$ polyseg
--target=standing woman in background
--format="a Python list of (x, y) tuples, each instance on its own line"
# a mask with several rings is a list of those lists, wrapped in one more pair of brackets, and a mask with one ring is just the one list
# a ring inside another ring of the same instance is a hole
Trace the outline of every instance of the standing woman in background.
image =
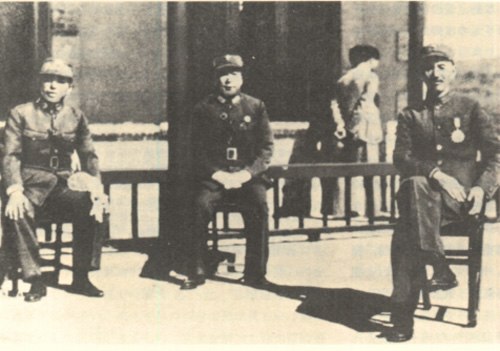
[[(374, 71), (378, 67), (380, 55), (375, 47), (367, 45), (357, 45), (349, 50), (349, 58), (352, 68), (345, 73), (335, 84), (333, 91), (329, 112), (315, 116), (311, 116), (310, 126), (304, 133), (297, 136), (290, 159), (288, 164), (299, 163), (373, 162), (378, 162), (378, 146), (383, 137), (378, 107), (378, 77)], [(311, 181), (299, 179), (287, 179), (283, 188), (283, 204), (280, 210), (280, 216), (309, 216), (311, 209)], [(321, 179), (322, 195), (321, 214), (343, 216), (343, 205), (339, 197), (338, 184), (336, 179), (326, 178)], [(354, 193), (357, 186), (353, 186)]]
[[(336, 147), (343, 148), (342, 155), (340, 162), (379, 162), (379, 144), (383, 139), (383, 132), (379, 110), (379, 97), (378, 93), (379, 83), (378, 75), (374, 71), (379, 66), (380, 54), (376, 47), (368, 45), (357, 45), (349, 50), (349, 58), (352, 68), (345, 73), (337, 82), (334, 93), (334, 97), (331, 102), (332, 117), (336, 125), (335, 137), (339, 139)], [(322, 212), (330, 213), (334, 212), (329, 208), (335, 200), (335, 214), (340, 214), (342, 203), (339, 199), (338, 185), (327, 179), (322, 179), (323, 199)], [(363, 195), (359, 193), (362, 184), (357, 182), (353, 184), (353, 198), (356, 199)], [(354, 201), (354, 203), (362, 204), (362, 201)], [(333, 201), (330, 196), (335, 193)]]

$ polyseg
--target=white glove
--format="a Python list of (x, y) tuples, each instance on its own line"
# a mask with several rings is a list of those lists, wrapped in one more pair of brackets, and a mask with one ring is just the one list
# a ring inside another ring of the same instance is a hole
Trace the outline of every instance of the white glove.
[(250, 172), (247, 170), (242, 170), (231, 174), (237, 182), (240, 183), (240, 186), (247, 182), (251, 180), (252, 176)]
[(96, 221), (102, 223), (104, 214), (109, 212), (109, 200), (108, 196), (104, 193), (104, 189), (102, 184), (98, 178), (94, 177), (87, 173), (83, 172), (77, 172), (70, 176), (68, 180), (68, 186), (71, 190), (76, 191), (85, 191), (89, 192), (91, 200), (92, 200), (93, 206), (90, 212), (90, 215), (95, 217)]
[(104, 218), (104, 214), (110, 213), (109, 212), (109, 198), (106, 194), (102, 193), (98, 196), (92, 196), (92, 200), (93, 204), (92, 208), (90, 212), (90, 215), (95, 217), (95, 220), (100, 223), (102, 223)]
[(242, 170), (242, 171), (231, 173), (223, 171), (217, 171), (212, 175), (212, 179), (218, 182), (223, 185), (225, 189), (229, 190), (230, 189), (234, 189), (241, 188), (242, 185), (251, 179), (251, 173), (246, 170)]

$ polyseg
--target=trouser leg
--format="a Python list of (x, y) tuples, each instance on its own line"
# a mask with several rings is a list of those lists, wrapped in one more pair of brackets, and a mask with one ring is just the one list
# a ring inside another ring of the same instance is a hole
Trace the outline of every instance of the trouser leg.
[(65, 213), (64, 217), (71, 218), (73, 225), (73, 270), (75, 274), (100, 269), (101, 254), (105, 233), (106, 220), (104, 223), (97, 223), (94, 218), (89, 214), (92, 207), (92, 203), (88, 192), (79, 192), (70, 190), (65, 184), (59, 184), (47, 199), (44, 205), (51, 212), (56, 216)]
[(334, 201), (338, 204), (337, 198), (338, 200), (338, 182), (336, 178), (321, 178), (320, 180), (322, 193), (321, 212), (323, 215), (327, 215), (334, 214), (334, 210), (338, 212), (338, 208), (334, 208)]
[(412, 177), (402, 182), (398, 196), (398, 207), (400, 210), (400, 219), (408, 225), (409, 233), (413, 238), (417, 238), (416, 243), (417, 247), (425, 251), (435, 252), (440, 254), (444, 254), (444, 249), (440, 234), (442, 211), (442, 200), (441, 193), (438, 189), (433, 188), (426, 177)]
[(191, 233), (185, 242), (185, 249), (190, 262), (191, 270), (202, 263), (202, 262), (207, 250), (207, 228), (214, 215), (217, 204), (221, 199), (223, 195), (223, 189), (219, 188), (213, 189), (205, 187), (202, 187), (195, 196), (194, 202), (193, 221), (194, 221)]
[(5, 219), (5, 229), (4, 233), (5, 239), (13, 245), (8, 245), (10, 250), (14, 250), (16, 254), (12, 255), (10, 252), (9, 255), (14, 256), (21, 269), (23, 280), (28, 281), (35, 279), (41, 276), (41, 271), (40, 267), (41, 261), (39, 250), (39, 245), (36, 234), (36, 224), (34, 220), (34, 213), (29, 214), (25, 213), (24, 217), (17, 220)]
[(441, 197), (439, 192), (432, 189), (426, 178), (422, 177), (412, 177), (402, 182), (398, 196), (398, 205), (400, 217), (394, 232), (391, 248), (391, 261), (393, 276), (393, 292), (391, 298), (394, 307), (393, 316), (393, 321), (399, 328), (413, 328), (413, 315), (417, 306), (420, 292), (426, 280), (424, 255), (425, 251), (443, 253), (443, 247), (439, 232), (441, 212)]
[(281, 217), (292, 216), (309, 216), (311, 209), (311, 180), (293, 179), (287, 179), (283, 188), (283, 202), (280, 212)]
[(258, 279), (263, 278), (267, 272), (267, 263), (269, 255), (268, 210), (266, 199), (266, 187), (262, 184), (258, 182), (250, 182), (245, 185), (241, 191), (243, 207), (242, 213), (245, 225), (246, 242), (245, 269), (244, 274), (246, 278)]

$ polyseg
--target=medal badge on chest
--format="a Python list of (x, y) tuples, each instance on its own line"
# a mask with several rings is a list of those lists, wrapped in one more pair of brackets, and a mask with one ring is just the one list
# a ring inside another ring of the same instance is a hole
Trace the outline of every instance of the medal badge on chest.
[(461, 129), (461, 121), (459, 117), (454, 117), (454, 121), (453, 119), (455, 129), (451, 134), (451, 138), (452, 142), (457, 143), (461, 143), (464, 141), (465, 137), (465, 135)]

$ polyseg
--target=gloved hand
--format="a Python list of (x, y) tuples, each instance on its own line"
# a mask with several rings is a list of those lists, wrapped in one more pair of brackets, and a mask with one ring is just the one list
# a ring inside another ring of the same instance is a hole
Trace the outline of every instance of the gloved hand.
[(230, 189), (236, 189), (241, 187), (245, 183), (251, 179), (251, 173), (246, 170), (242, 170), (237, 172), (232, 173), (223, 171), (217, 171), (212, 175), (212, 179), (218, 182), (223, 185), (225, 189), (229, 190)]
[(234, 178), (233, 174), (228, 172), (222, 171), (217, 171), (212, 175), (212, 179), (223, 185), (225, 189), (229, 190), (230, 189), (234, 189), (239, 188), (241, 187), (241, 183), (240, 183)]
[(247, 182), (251, 180), (252, 176), (250, 172), (249, 171), (244, 169), (240, 171), (232, 173), (232, 175), (236, 182), (237, 182), (241, 185), (240, 186)]
[(78, 172), (70, 176), (68, 180), (68, 186), (71, 190), (76, 191), (85, 191), (89, 192), (91, 200), (92, 200), (93, 206), (90, 212), (90, 215), (95, 217), (96, 221), (102, 223), (105, 213), (109, 213), (109, 200), (108, 196), (104, 193), (104, 189), (102, 184), (98, 178), (92, 176), (87, 173), (83, 172)]
[(437, 180), (442, 189), (443, 189), (454, 199), (459, 202), (464, 202), (467, 196), (464, 187), (459, 183), (457, 179), (441, 171), (436, 171), (438, 172), (434, 172), (432, 177)]
[(16, 220), (24, 218), (24, 215), (27, 211), (28, 215), (33, 216), (33, 207), (22, 191), (16, 191), (9, 195), (9, 199), (5, 208), (5, 214), (8, 218), (12, 220)]
[(92, 195), (91, 196), (93, 204), (92, 209), (91, 207), (90, 215), (95, 217), (95, 220), (100, 223), (102, 223), (104, 219), (104, 214), (110, 213), (109, 212), (109, 198), (103, 191), (101, 194), (97, 195), (96, 194)]

